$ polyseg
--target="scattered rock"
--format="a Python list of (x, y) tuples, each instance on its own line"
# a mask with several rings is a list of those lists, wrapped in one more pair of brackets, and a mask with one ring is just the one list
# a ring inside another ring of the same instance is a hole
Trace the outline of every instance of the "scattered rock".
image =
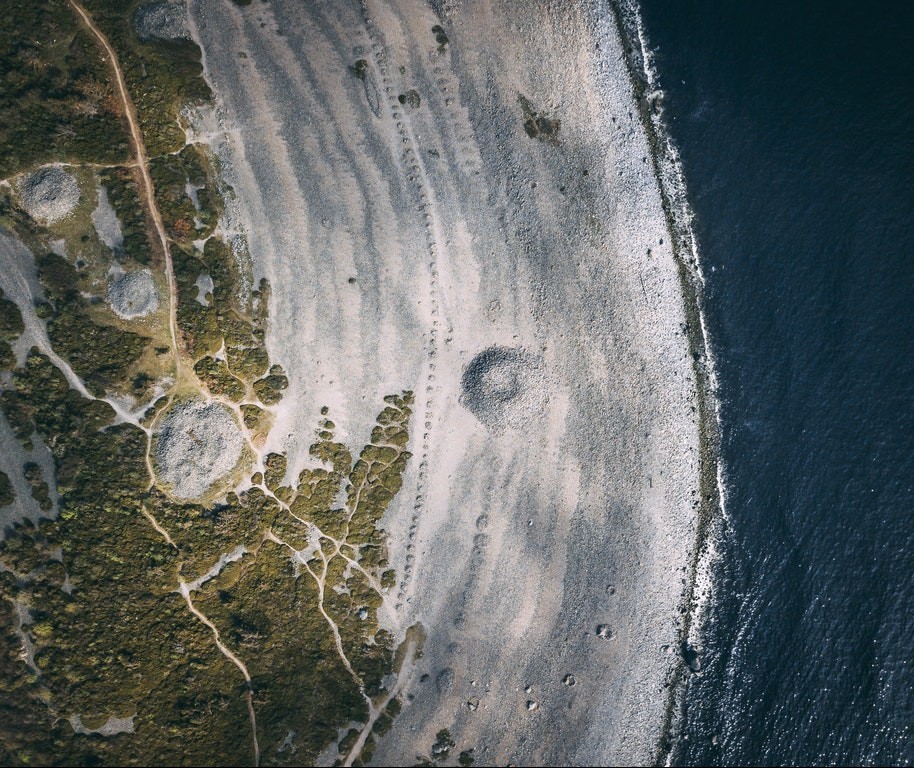
[(538, 702), (531, 700), (526, 701), (526, 707), (528, 711), (534, 711), (538, 709)]
[(441, 670), (436, 677), (435, 683), (437, 691), (441, 694), (446, 693), (453, 687), (455, 680), (455, 672), (449, 667)]
[(571, 687), (576, 684), (576, 680), (574, 676), (570, 674), (566, 674), (562, 681), (565, 686)]
[(691, 672), (696, 673), (701, 670), (701, 662), (697, 651), (690, 643), (683, 643), (681, 647), (681, 654), (683, 659)]
[(42, 223), (54, 223), (68, 216), (78, 205), (80, 197), (80, 188), (75, 178), (61, 167), (56, 165), (52, 165), (41, 168), (25, 177), (19, 182), (18, 187), (21, 205), (32, 218)]
[(544, 363), (539, 357), (523, 349), (493, 346), (476, 355), (464, 371), (460, 401), (480, 422), (493, 431), (521, 427), (542, 411), (548, 398)]
[(179, 0), (161, 0), (137, 8), (134, 18), (134, 27), (139, 37), (144, 40), (157, 39), (171, 40), (190, 39), (187, 23), (187, 12), (185, 4)]
[(98, 189), (98, 205), (91, 215), (93, 224), (100, 241), (115, 253), (119, 253), (123, 246), (123, 234), (120, 222), (108, 198), (107, 189), (101, 184)]
[(471, 711), (475, 711), (478, 709), (480, 701), (479, 698), (474, 696), (470, 698), (467, 702), (467, 706)]
[(114, 274), (108, 287), (107, 296), (110, 305), (115, 314), (124, 319), (133, 319), (145, 316), (156, 310), (159, 304), (156, 288), (151, 272), (147, 269), (133, 272), (119, 272)]
[(608, 624), (601, 624), (597, 626), (595, 631), (597, 636), (605, 640), (609, 640), (613, 638), (614, 634), (612, 630)]
[(160, 479), (171, 486), (172, 493), (178, 498), (191, 499), (200, 497), (216, 483), (232, 471), (240, 459), (244, 442), (238, 424), (230, 411), (220, 403), (194, 400), (175, 405), (164, 419), (159, 429), (156, 450), (157, 473)]

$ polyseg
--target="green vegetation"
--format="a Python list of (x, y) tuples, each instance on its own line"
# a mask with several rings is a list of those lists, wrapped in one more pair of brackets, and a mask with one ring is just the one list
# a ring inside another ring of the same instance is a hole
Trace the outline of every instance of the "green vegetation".
[(143, 41), (138, 38), (133, 28), (133, 11), (139, 3), (120, 0), (82, 0), (84, 4), (117, 53), (127, 86), (136, 109), (139, 122), (150, 158), (168, 153), (180, 151), (185, 144), (185, 137), (178, 120), (181, 109), (189, 104), (205, 102), (211, 98), (211, 93), (202, 75), (201, 52), (193, 42), (186, 40), (161, 40)]
[[(359, 686), (337, 652), (333, 632), (318, 608), (323, 579), (323, 607), (338, 627), (345, 652), (369, 696), (381, 695), (381, 679), (393, 670), (393, 638), (378, 627), (376, 612), (382, 598), (370, 582), (387, 566), (383, 532), (376, 525), (399, 486), (408, 453), (385, 443), (405, 432), (410, 414), (411, 393), (389, 397), (372, 436), (385, 444), (364, 446), (353, 466), (351, 452), (333, 439), (333, 423), (323, 419), (311, 454), (326, 466), (305, 470), (290, 495), (290, 510), (260, 489), (228, 495), (224, 503), (209, 507), (173, 502), (147, 486), (144, 434), (128, 424), (112, 425), (114, 413), (106, 403), (85, 399), (72, 389), (47, 357), (33, 349), (3, 396), (4, 411), (14, 412), (52, 448), (61, 498), (59, 519), (34, 528), (22, 523), (0, 546), (0, 561), (15, 574), (3, 573), (1, 597), (29, 606), (32, 620), (24, 628), (36, 648), (36, 672), (3, 666), (2, 688), (17, 691), (16, 699), (1, 705), (0, 745), (12, 762), (130, 764), (154, 758), (176, 764), (211, 762), (215, 754), (225, 764), (246, 764), (250, 759), (250, 736), (244, 700), (246, 689), (236, 668), (215, 650), (210, 634), (174, 593), (176, 578), (191, 581), (208, 572), (221, 555), (242, 544), (249, 554), (225, 567), (193, 594), (194, 603), (217, 625), (224, 641), (249, 668), (264, 762), (287, 763), (294, 758), (279, 749), (289, 729), (296, 732), (294, 761), (309, 763), (334, 740), (341, 724), (366, 720), (367, 708)], [(56, 713), (80, 713), (85, 725), (98, 726), (110, 716), (135, 716), (136, 734), (107, 739), (76, 737), (68, 724), (51, 726)], [(309, 547), (309, 522), (335, 519), (340, 549), (324, 538), (326, 550), (301, 567), (287, 547)], [(265, 462), (267, 487), (278, 490), (286, 470), (285, 456), (270, 454)], [(143, 508), (151, 509), (177, 545), (169, 548), (142, 515)], [(378, 720), (377, 735), (387, 730), (400, 705), (393, 701)], [(42, 482), (37, 466), (27, 466), (25, 475), (37, 490)], [(18, 654), (18, 635), (2, 638), (11, 658)], [(346, 509), (332, 509), (343, 487), (348, 488)], [(352, 569), (343, 554), (348, 552), (365, 571)], [(284, 545), (264, 538), (270, 530)]]
[(2, 470), (0, 470), (0, 507), (4, 507), (14, 503), (16, 496), (8, 475)]
[(432, 747), (431, 751), (433, 759), (438, 760), (442, 760), (446, 759), (450, 751), (456, 745), (448, 729), (442, 729), (436, 733), (436, 740)]
[(367, 60), (363, 59), (358, 59), (350, 68), (350, 70), (354, 76), (360, 80), (365, 81), (369, 67)]
[[(396, 660), (393, 637), (379, 627), (377, 611), (397, 578), (389, 565), (381, 519), (402, 483), (413, 394), (390, 395), (368, 444), (355, 455), (334, 437), (335, 425), (324, 417), (310, 451), (314, 463), (286, 484), (287, 458), (271, 452), (250, 489), (207, 504), (175, 502), (157, 488), (148, 470), (148, 434), (131, 423), (118, 423), (108, 402), (80, 395), (48, 356), (33, 347), (18, 367), (10, 346), (24, 329), (18, 308), (0, 294), (0, 364), (6, 369), (0, 407), (18, 440), (29, 450), (36, 435), (52, 452), (54, 478), (29, 461), (23, 474), (43, 513), (52, 513), (52, 485), (59, 500), (57, 519), (17, 523), (0, 544), (0, 764), (147, 765), (250, 764), (253, 754), (247, 699), (253, 703), (263, 764), (309, 764), (338, 737), (340, 727), (368, 721), (368, 698), (379, 707)], [(209, 98), (196, 47), (191, 42), (139, 42), (132, 28), (134, 1), (83, 0), (118, 54), (149, 150), (157, 202), (167, 229), (175, 274), (180, 355), (188, 355), (198, 378), (211, 393), (237, 402), (258, 396), (240, 407), (245, 425), (260, 441), (273, 420), (267, 406), (277, 403), (290, 383), (281, 366), (271, 363), (265, 345), (270, 285), (264, 280), (252, 291), (233, 248), (213, 233), (223, 205), (213, 162), (198, 146), (186, 146), (178, 117), (182, 106)], [(37, 0), (26, 10), (9, 8), (1, 36), (0, 113), (37, 120), (34, 137), (8, 121), (0, 121), (0, 166), (7, 174), (37, 162), (64, 159), (110, 165), (97, 171), (124, 232), (123, 259), (162, 269), (136, 175), (108, 63), (64, 0)], [(163, 359), (173, 351), (163, 340), (124, 329), (97, 296), (110, 256), (97, 243), (84, 210), (67, 221), (68, 259), (46, 251), (56, 233), (28, 220), (1, 194), (0, 215), (37, 253), (38, 276), (47, 298), (35, 310), (47, 323), (50, 343), (96, 397), (112, 392), (146, 398), (163, 376)], [(191, 612), (178, 587), (190, 584), (190, 600), (218, 629), (222, 642), (243, 660), (252, 677), (250, 685), (216, 645), (210, 628)], [(112, 717), (133, 718), (134, 732), (108, 737), (76, 734), (68, 719), (75, 714), (92, 730)], [(377, 719), (360, 758), (369, 760), (375, 737), (387, 732), (401, 705), (393, 699)], [(141, 422), (148, 427), (176, 396), (173, 388), (147, 407)], [(0, 472), (0, 506), (15, 500), (9, 477)], [(214, 283), (209, 302), (197, 302), (201, 275)], [(96, 170), (76, 168), (83, 185)], [(282, 746), (293, 731), (295, 747)]]
[(462, 766), (472, 766), (474, 763), (474, 759), (473, 754), (474, 750), (470, 749), (461, 751), (458, 756), (458, 764)]
[(217, 360), (210, 356), (204, 356), (194, 366), (194, 370), (198, 377), (213, 395), (223, 396), (234, 402), (240, 402), (246, 394), (246, 388), (244, 383), (230, 373), (225, 361)]
[[(154, 183), (157, 205), (161, 213), (167, 233), (175, 242), (187, 245), (196, 239), (204, 239), (211, 234), (221, 213), (223, 201), (217, 190), (209, 162), (200, 148), (189, 143), (179, 154), (161, 156), (150, 160), (150, 172)], [(196, 189), (197, 206), (187, 192), (188, 185)]]
[(5, 297), (4, 292), (0, 288), (0, 371), (13, 369), (16, 362), (14, 353), (10, 343), (16, 340), (24, 329), (24, 325), (21, 314), (16, 304)]
[(13, 341), (24, 331), (24, 326), (21, 314), (16, 304), (11, 300), (6, 298), (2, 288), (0, 288), (0, 339), (7, 341)]
[(39, 504), (39, 508), (44, 512), (50, 511), (53, 507), (53, 503), (50, 497), (50, 489), (42, 474), (40, 466), (33, 462), (28, 462), (23, 467), (23, 472), (26, 480), (30, 486), (32, 496)]
[(111, 168), (100, 171), (99, 178), (107, 193), (108, 199), (120, 222), (123, 238), (123, 250), (127, 256), (140, 264), (149, 265), (152, 260), (152, 252), (147, 228), (146, 215), (139, 199), (137, 183), (133, 172), (125, 168)]
[(445, 31), (441, 25), (435, 25), (430, 29), (435, 37), (435, 40), (438, 45), (438, 51), (443, 54), (449, 42), (449, 39)]
[(522, 109), (524, 120), (523, 127), (529, 137), (552, 143), (557, 143), (561, 123), (559, 119), (543, 115), (534, 110), (530, 100), (518, 93), (518, 101)]
[(54, 310), (48, 322), (48, 335), (56, 351), (67, 360), (89, 389), (98, 395), (103, 393), (128, 377), (128, 372), (143, 354), (150, 342), (149, 338), (136, 333), (97, 323), (91, 317), (88, 311), (88, 303), (79, 290), (79, 273), (65, 258), (53, 253), (48, 253), (37, 260), (39, 277)]

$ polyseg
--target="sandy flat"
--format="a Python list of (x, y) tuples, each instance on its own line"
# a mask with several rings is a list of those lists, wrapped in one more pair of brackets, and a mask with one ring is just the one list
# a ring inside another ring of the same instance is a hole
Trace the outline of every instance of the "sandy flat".
[[(286, 368), (291, 384), (269, 446), (288, 451), (293, 476), (304, 466), (321, 406), (327, 405), (343, 437), (356, 447), (366, 440), (383, 396), (406, 388), (417, 392), (407, 480), (385, 522), (400, 582), (395, 632), (420, 620), (428, 633), (423, 656), (408, 678), (403, 711), (374, 755), (378, 764), (408, 764), (429, 753), (438, 729), (449, 728), (459, 750), (473, 749), (477, 764), (642, 763), (651, 759), (662, 724), (667, 674), (674, 663), (686, 569), (693, 547), (698, 470), (695, 384), (688, 351), (680, 285), (656, 183), (613, 23), (599, 6), (541, 2), (307, 2), (276, 0), (240, 8), (227, 0), (199, 0), (190, 5), (189, 26), (203, 48), (206, 71), (220, 108), (206, 127), (235, 193), (255, 272), (273, 283), (269, 354)], [(521, 368), (497, 371), (486, 379), (486, 398), (503, 409), (522, 402), (523, 417), (494, 422), (472, 409), (461, 384), (472, 361), (489, 348), (510, 349)], [(528, 137), (520, 94), (537, 114), (561, 125), (554, 141)], [(397, 96), (414, 89), (421, 98), (418, 107), (401, 104)], [(438, 23), (450, 40), (440, 48), (431, 29)], [(350, 69), (362, 58), (368, 66), (360, 80)]]

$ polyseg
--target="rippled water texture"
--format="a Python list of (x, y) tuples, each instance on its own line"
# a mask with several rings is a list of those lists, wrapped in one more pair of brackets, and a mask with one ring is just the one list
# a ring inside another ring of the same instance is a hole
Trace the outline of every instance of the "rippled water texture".
[(646, 0), (642, 9), (664, 87), (670, 130), (680, 147), (708, 279), (708, 318), (719, 362), (730, 522), (701, 677), (691, 687), (681, 763), (905, 762), (914, 759), (914, 655), (911, 651), (914, 583), (914, 200), (914, 107), (910, 94), (914, 27), (900, 3), (895, 13), (833, 4), (675, 3)]

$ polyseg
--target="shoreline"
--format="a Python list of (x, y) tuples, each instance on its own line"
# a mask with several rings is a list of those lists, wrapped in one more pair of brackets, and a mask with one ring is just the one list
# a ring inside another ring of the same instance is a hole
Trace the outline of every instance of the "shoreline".
[[(289, 451), (291, 472), (300, 470), (307, 412), (328, 403), (343, 435), (362, 433), (365, 395), (402, 379), (415, 380), (426, 432), (416, 444), (401, 498), (386, 518), (392, 562), (401, 578), (394, 626), (422, 621), (430, 635), (405, 707), (380, 745), (377, 759), (399, 761), (429, 748), (442, 724), (484, 761), (646, 761), (666, 705), (656, 691), (683, 666), (676, 648), (683, 591), (679, 578), (692, 568), (699, 440), (694, 409), (701, 404), (681, 327), (688, 317), (655, 176), (641, 162), (650, 141), (639, 127), (618, 31), (592, 7), (546, 25), (496, 4), (478, 10), (515, 25), (514, 41), (471, 34), (476, 15), (422, 10), (419, 21), (395, 6), (368, 18), (353, 7), (339, 21), (282, 4), (217, 17), (217, 5), (203, 2), (190, 15), (218, 105), (216, 111), (244, 220), (259, 223), (247, 231), (256, 272), (266, 273), (274, 287), (267, 347), (289, 372), (293, 384), (270, 444)], [(539, 442), (511, 432), (489, 433), (460, 403), (460, 372), (484, 349), (506, 344), (541, 355), (549, 371), (547, 410), (534, 425)], [(564, 142), (539, 141), (523, 130), (519, 91), (548, 114), (561, 115)], [(367, 54), (387, 100), (376, 112), (345, 65)], [(578, 30), (610, 39), (611, 62), (571, 41)], [(440, 19), (456, 42), (443, 54), (427, 31)], [(398, 105), (396, 92), (408, 85), (422, 92), (421, 110)], [(563, 714), (560, 734), (541, 720), (550, 711)], [(610, 644), (594, 630), (606, 624), (619, 636)], [(497, 713), (516, 711), (516, 725), (508, 730)], [(566, 65), (586, 56), (586, 77)], [(274, 319), (299, 316), (296, 333)], [(549, 75), (537, 45), (557, 62)], [(498, 94), (487, 92), (486, 76), (498, 83)], [(232, 44), (215, 46), (213, 35), (224, 35)], [(561, 682), (573, 670), (577, 688)], [(506, 72), (494, 63), (517, 60)], [(330, 312), (315, 312), (317, 296)]]
[[(714, 567), (720, 554), (717, 546), (725, 516), (725, 492), (720, 452), (721, 426), (715, 361), (703, 311), (704, 283), (695, 236), (691, 226), (692, 214), (681, 164), (675, 145), (663, 118), (663, 108), (655, 108), (655, 99), (662, 96), (657, 74), (652, 65), (649, 46), (636, 0), (609, 0), (609, 8), (623, 44), (625, 58), (642, 125), (645, 131), (673, 245), (673, 254), (679, 267), (684, 309), (688, 322), (688, 336), (699, 403), (700, 471), (700, 493), (695, 548), (689, 575), (688, 598), (684, 603), (685, 615), (681, 636), (682, 648), (700, 648), (708, 608), (714, 587)], [(683, 663), (677, 669), (670, 688), (664, 723), (659, 736), (654, 763), (671, 765), (677, 753), (679, 731), (684, 722), (686, 699), (690, 681), (689, 665)]]

